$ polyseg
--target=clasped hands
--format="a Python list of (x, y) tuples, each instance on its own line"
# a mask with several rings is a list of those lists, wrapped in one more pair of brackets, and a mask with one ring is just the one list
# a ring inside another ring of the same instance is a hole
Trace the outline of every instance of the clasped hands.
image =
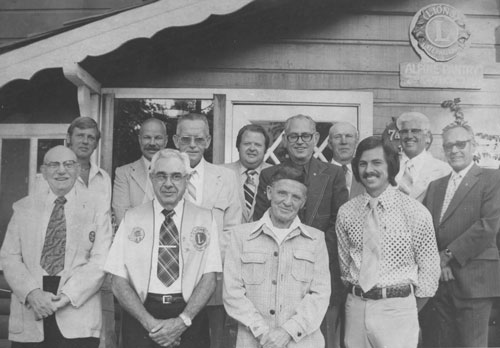
[(261, 347), (266, 348), (285, 348), (291, 340), (292, 338), (288, 332), (284, 329), (280, 327), (271, 329), (271, 330), (259, 336), (259, 342)]
[(440, 259), (441, 273), (440, 280), (443, 281), (447, 282), (455, 279), (451, 268), (449, 265), (449, 263), (452, 259), (449, 254), (447, 254), (444, 250), (440, 252), (439, 251)]
[(159, 319), (153, 319), (148, 328), (145, 328), (149, 331), (149, 335), (152, 340), (158, 344), (163, 347), (176, 347), (180, 345), (181, 337), (181, 334), (188, 328), (181, 319), (177, 317), (175, 318), (167, 319), (163, 320)]
[(53, 293), (44, 291), (40, 289), (35, 289), (28, 294), (27, 299), (28, 307), (34, 311), (36, 321), (37, 320), (41, 320), (55, 313), (59, 309), (64, 307), (70, 303), (70, 299), (65, 294), (61, 294), (55, 295)]

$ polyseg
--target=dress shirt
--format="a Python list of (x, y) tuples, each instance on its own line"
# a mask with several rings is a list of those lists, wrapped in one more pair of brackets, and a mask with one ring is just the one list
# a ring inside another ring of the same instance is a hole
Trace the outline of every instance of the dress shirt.
[(152, 200), (154, 197), (154, 192), (151, 180), (149, 176), (151, 163), (146, 157), (142, 156), (142, 159), (144, 163), (146, 170), (146, 182), (144, 188), (145, 186), (145, 193), (142, 204)]
[[(386, 287), (407, 284), (412, 284), (416, 287), (415, 296), (420, 297), (432, 297), (437, 289), (440, 273), (440, 262), (432, 219), (430, 213), (420, 203), (394, 188), (390, 186), (379, 196), (379, 203), (377, 209), (381, 229), (380, 242), (381, 257), (379, 268), (378, 281), (375, 287)], [(362, 261), (364, 224), (368, 213), (370, 196), (366, 193), (354, 198), (342, 206), (337, 217), (336, 230), (338, 241), (341, 276), (344, 283), (358, 285), (359, 274)]]
[(404, 174), (405, 168), (411, 164), (413, 168), (411, 172), (413, 182), (417, 181), (419, 174), (421, 171), (422, 167), (426, 164), (426, 160), (428, 155), (426, 149), (419, 154), (411, 159), (404, 154), (400, 162), (402, 164), (398, 173), (395, 181), (399, 183)]
[[(202, 206), (203, 198), (203, 193), (205, 166), (206, 161), (205, 161), (203, 157), (200, 162), (193, 168), (192, 167), (192, 171), (195, 171), (190, 179), (190, 181), (194, 186), (196, 189), (196, 200), (195, 204)], [(184, 196), (188, 195), (187, 188)]]
[[(346, 186), (350, 195), (351, 190), (353, 175), (352, 167), (351, 163), (348, 163), (347, 165), (346, 163), (347, 171), (345, 174), (346, 182)], [(331, 163), (340, 167), (344, 166), (343, 165), (343, 164), (338, 162), (333, 159), (332, 159)]]
[(271, 215), (267, 212), (268, 213), (264, 214), (260, 221), (268, 227), (273, 233), (277, 243), (282, 245), (282, 243), (289, 233), (296, 229), (300, 227), (301, 222), (297, 215), (294, 220), (293, 220), (289, 228), (285, 228), (285, 229), (275, 227), (272, 222), (270, 216)]
[(458, 176), (458, 180), (456, 184), (457, 189), (458, 188), (463, 179), (472, 167), (474, 163), (473, 160), (467, 167), (458, 172), (456, 172), (453, 170), (449, 181), (448, 182), (448, 186), (452, 180), (452, 178)]
[(298, 220), (294, 221), (297, 227), (290, 231), (281, 244), (277, 244), (277, 238), (270, 227), (269, 209), (259, 221), (237, 226), (232, 234), (232, 240), (226, 255), (224, 271), (224, 303), (229, 315), (241, 323), (238, 332), (238, 347), (260, 347), (256, 338), (270, 329), (281, 327), (287, 331), (295, 342), (294, 347), (312, 347), (324, 344), (319, 328), (328, 304), (331, 290), (327, 250), (323, 232), (304, 225)]

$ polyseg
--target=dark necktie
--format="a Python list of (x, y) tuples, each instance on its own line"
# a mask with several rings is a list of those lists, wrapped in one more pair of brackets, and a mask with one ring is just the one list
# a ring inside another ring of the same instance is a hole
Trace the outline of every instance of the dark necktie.
[(247, 170), (246, 172), (247, 178), (243, 186), (244, 192), (246, 209), (249, 211), (252, 209), (255, 195), (256, 187), (255, 181), (253, 176), (258, 173), (254, 170)]
[(66, 243), (66, 223), (64, 209), (64, 205), (67, 200), (63, 197), (58, 197), (55, 201), (55, 205), (52, 211), (47, 228), (40, 264), (43, 269), (51, 276), (57, 275), (59, 273), (64, 269), (64, 262)]
[(165, 209), (161, 212), (165, 215), (165, 219), (160, 229), (157, 274), (158, 279), (167, 287), (173, 284), (179, 277), (179, 234), (174, 222), (173, 223), (172, 216), (174, 215), (174, 211)]
[(344, 175), (347, 175), (348, 169), (347, 165), (343, 164), (342, 166), (343, 172), (344, 170)]

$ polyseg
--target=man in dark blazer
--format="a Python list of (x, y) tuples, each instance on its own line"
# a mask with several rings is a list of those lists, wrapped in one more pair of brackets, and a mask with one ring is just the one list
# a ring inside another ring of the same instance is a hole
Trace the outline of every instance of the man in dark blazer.
[[(254, 221), (259, 220), (270, 205), (266, 195), (266, 188), (270, 183), (270, 179), (280, 166), (291, 166), (305, 173), (307, 189), (307, 198), (305, 206), (299, 213), (300, 218), (303, 223), (318, 229), (324, 232), (329, 256), (332, 292), (329, 311), (335, 314), (327, 313), (327, 317), (335, 316), (335, 328), (326, 328), (326, 321), (322, 327), (324, 336), (329, 329), (338, 332), (336, 340), (339, 343), (340, 329), (340, 321), (339, 310), (344, 297), (343, 285), (340, 279), (340, 273), (335, 225), (338, 208), (348, 200), (348, 191), (346, 187), (345, 178), (342, 168), (321, 161), (313, 157), (315, 146), (319, 139), (319, 134), (316, 130), (316, 124), (311, 117), (304, 115), (295, 115), (286, 120), (284, 133), (283, 142), (289, 156), (282, 164), (262, 170), (259, 183), (254, 210)], [(327, 348), (339, 346), (337, 344), (327, 342)]]
[(496, 242), (497, 233), (500, 226), (500, 173), (496, 170), (480, 168), (473, 162), (473, 154), (476, 146), (473, 130), (467, 125), (456, 122), (446, 127), (443, 132), (443, 146), (446, 157), (453, 170), (451, 174), (435, 181), (430, 184), (427, 195), (423, 203), (432, 213), (441, 261), (441, 279), (438, 291), (432, 301), (437, 317), (432, 322), (437, 332), (424, 332), (424, 345), (441, 347), (445, 346), (476, 347), (488, 347), (488, 325), (494, 297), (500, 296), (500, 262)]

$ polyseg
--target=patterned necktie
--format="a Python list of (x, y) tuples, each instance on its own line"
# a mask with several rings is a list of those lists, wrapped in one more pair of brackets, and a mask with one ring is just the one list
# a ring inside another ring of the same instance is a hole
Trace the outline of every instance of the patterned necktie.
[(243, 186), (244, 192), (246, 209), (250, 212), (253, 206), (254, 199), (255, 195), (256, 187), (255, 181), (253, 176), (257, 174), (258, 173), (254, 170), (247, 170), (246, 172), (247, 178)]
[(461, 178), (461, 176), (457, 174), (453, 173), (451, 178), (447, 187), (440, 216), (440, 221), (441, 221), (458, 187), (458, 184)]
[(408, 195), (410, 195), (411, 190), (413, 185), (413, 174), (412, 174), (414, 167), (412, 163), (408, 160), (405, 165), (405, 170), (399, 184), (399, 190)]
[(173, 223), (172, 216), (174, 215), (174, 211), (164, 209), (161, 213), (165, 215), (165, 219), (160, 229), (157, 272), (158, 279), (167, 287), (173, 284), (179, 277), (179, 234), (174, 222)]
[(189, 201), (196, 204), (197, 200), (196, 199), (196, 188), (194, 184), (193, 185), (194, 176), (198, 175), (196, 170), (193, 170), (191, 173), (190, 180), (189, 178), (187, 190), (188, 194), (187, 197)]
[(350, 172), (349, 167), (343, 163), (342, 168), (344, 172), (346, 182), (346, 186), (349, 192), (350, 192), (352, 181), (352, 176)]
[(59, 274), (64, 268), (64, 261), (66, 245), (66, 223), (64, 209), (64, 205), (67, 201), (63, 196), (57, 198), (49, 220), (40, 262), (41, 267), (51, 276)]
[(378, 215), (376, 209), (378, 202), (378, 198), (372, 198), (369, 202), (370, 210), (367, 215), (363, 236), (363, 247), (361, 267), (359, 277), (359, 284), (365, 293), (366, 292), (376, 285), (378, 278), (378, 269), (380, 257), (380, 232)]

